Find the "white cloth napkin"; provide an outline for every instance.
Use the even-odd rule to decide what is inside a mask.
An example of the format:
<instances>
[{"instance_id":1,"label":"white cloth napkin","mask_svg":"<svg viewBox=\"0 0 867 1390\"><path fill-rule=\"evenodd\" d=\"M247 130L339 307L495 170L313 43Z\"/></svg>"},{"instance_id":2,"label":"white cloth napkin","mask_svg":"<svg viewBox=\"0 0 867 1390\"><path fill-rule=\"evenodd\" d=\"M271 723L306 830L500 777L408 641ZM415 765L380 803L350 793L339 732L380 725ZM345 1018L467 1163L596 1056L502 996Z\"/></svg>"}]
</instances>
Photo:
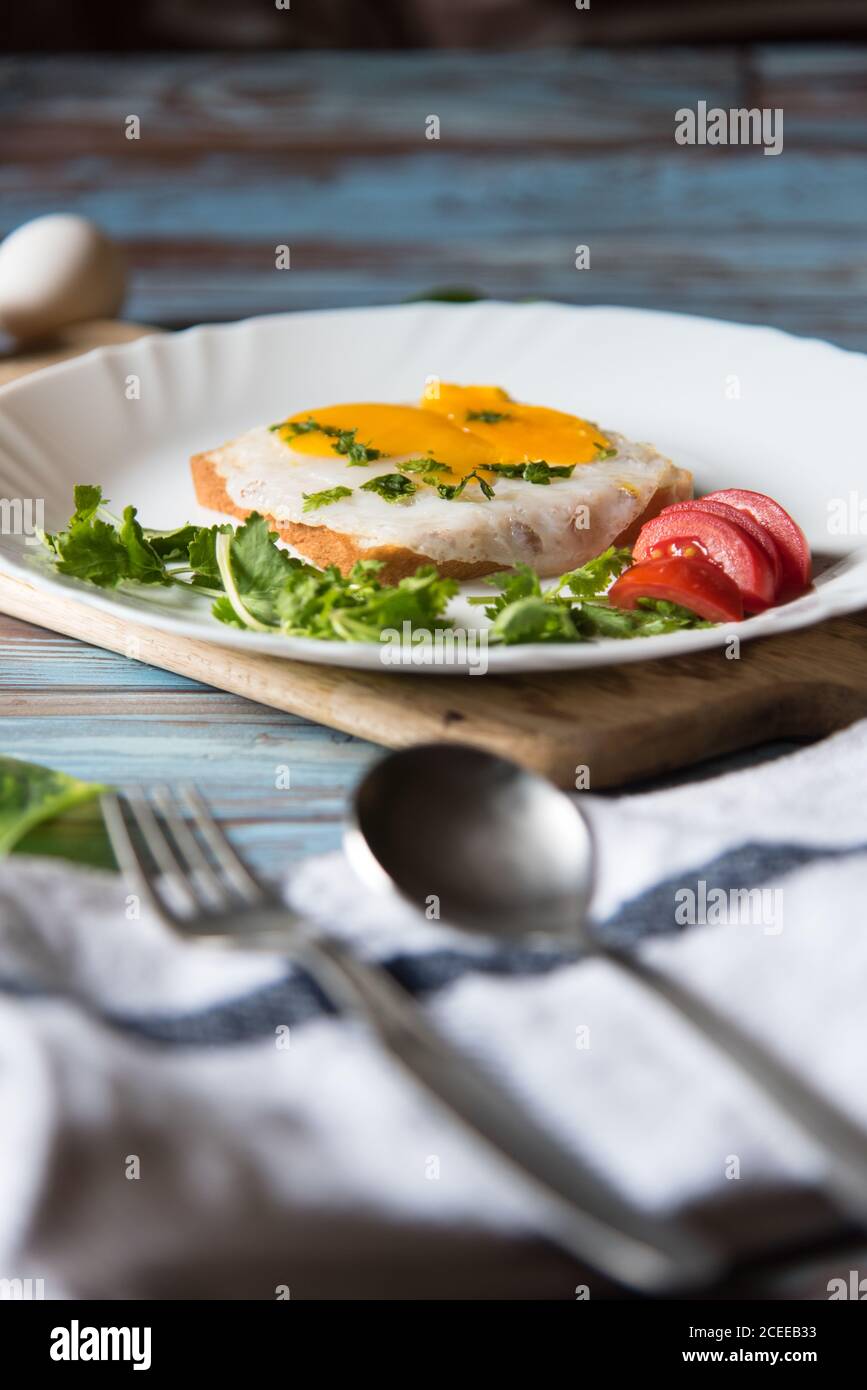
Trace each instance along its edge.
<instances>
[{"instance_id":1,"label":"white cloth napkin","mask_svg":"<svg viewBox=\"0 0 867 1390\"><path fill-rule=\"evenodd\" d=\"M383 1054L356 1019L335 1015L306 977L281 958L215 952L181 944L143 909L138 917L119 878L48 861L12 858L0 868L0 1279L42 1279L46 1297L570 1296L576 1267L536 1239L548 1219L536 1202ZM364 893L339 853L307 862L289 885L292 903L387 966L415 992L433 1020L501 1077L528 1111L596 1165L635 1203L662 1214L723 1212L716 1228L742 1249L768 1231L736 1213L770 1211L774 1194L790 1194L775 1235L824 1230L828 1213L808 1198L822 1179L821 1158L751 1085L690 1029L608 963L482 947L469 938ZM601 852L594 916L617 939L655 938L642 946L661 965L709 994L867 1128L864 900L867 893L867 721L818 745L762 765L669 790L615 798L583 797ZM714 888L724 890L733 920L721 925L680 926L692 891L698 913ZM749 910L729 894L762 888Z\"/></svg>"}]
</instances>

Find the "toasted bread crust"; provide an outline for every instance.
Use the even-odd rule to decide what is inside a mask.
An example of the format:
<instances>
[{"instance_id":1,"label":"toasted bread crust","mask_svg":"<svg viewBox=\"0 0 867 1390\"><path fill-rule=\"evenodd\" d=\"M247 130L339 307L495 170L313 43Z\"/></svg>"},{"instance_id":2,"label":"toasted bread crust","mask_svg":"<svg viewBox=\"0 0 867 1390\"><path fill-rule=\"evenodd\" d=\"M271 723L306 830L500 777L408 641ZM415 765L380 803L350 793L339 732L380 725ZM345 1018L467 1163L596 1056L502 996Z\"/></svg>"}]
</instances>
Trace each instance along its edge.
<instances>
[{"instance_id":1,"label":"toasted bread crust","mask_svg":"<svg viewBox=\"0 0 867 1390\"><path fill-rule=\"evenodd\" d=\"M404 547L388 545L370 547L359 545L352 534L339 532L325 526L283 521L266 516L281 538L320 569L334 564L345 575L360 558L381 561L384 567L378 576L382 582L392 584L415 573L420 566L433 564L442 576L463 580L473 579L504 569L502 562L484 560L469 562L459 560L435 561L431 557ZM248 517L252 510L239 507L230 497L213 455L206 452L192 456L190 463L196 496L200 505L242 519ZM692 495L692 475L678 469L672 482L656 491L644 511L613 543L620 546L631 544L646 521L657 515L665 506Z\"/></svg>"}]
</instances>

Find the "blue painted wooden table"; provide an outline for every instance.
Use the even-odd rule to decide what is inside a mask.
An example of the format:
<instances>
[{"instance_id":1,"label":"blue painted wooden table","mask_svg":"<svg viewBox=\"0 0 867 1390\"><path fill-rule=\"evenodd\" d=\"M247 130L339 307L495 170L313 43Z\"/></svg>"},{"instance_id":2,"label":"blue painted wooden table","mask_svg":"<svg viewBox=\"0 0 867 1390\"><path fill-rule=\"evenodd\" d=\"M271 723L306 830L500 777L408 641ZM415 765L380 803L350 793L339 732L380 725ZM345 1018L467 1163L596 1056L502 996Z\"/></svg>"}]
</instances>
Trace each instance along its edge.
<instances>
[{"instance_id":1,"label":"blue painted wooden table","mask_svg":"<svg viewBox=\"0 0 867 1390\"><path fill-rule=\"evenodd\" d=\"M126 245L133 273L127 316L168 327L276 310L396 301L447 284L507 298L548 297L579 303L629 304L760 322L866 349L867 49L757 45L745 48L496 53L192 55L175 57L0 60L0 108L5 156L0 178L2 232L37 214L66 208L94 217ZM195 778L262 869L271 870L337 842L344 796L375 750L351 738L0 617L0 749L87 777L110 781ZM784 108L784 153L766 158L758 148L684 148L674 142L675 110L703 100L713 105ZM291 270L275 269L275 246L291 249ZM590 270L575 270L577 244L590 246ZM429 116L439 116L440 140L426 139ZM292 769L290 792L278 789L279 768ZM130 115L139 116L140 139L126 139Z\"/></svg>"}]
</instances>

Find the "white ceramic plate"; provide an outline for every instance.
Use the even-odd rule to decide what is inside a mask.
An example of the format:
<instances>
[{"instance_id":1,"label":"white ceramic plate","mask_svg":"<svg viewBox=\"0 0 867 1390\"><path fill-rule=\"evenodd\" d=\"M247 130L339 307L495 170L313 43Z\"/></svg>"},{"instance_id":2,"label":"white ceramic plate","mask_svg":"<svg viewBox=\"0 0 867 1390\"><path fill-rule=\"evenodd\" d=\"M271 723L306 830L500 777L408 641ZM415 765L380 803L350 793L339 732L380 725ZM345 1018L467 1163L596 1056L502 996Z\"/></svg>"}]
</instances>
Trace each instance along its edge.
<instances>
[{"instance_id":1,"label":"white ceramic plate","mask_svg":"<svg viewBox=\"0 0 867 1390\"><path fill-rule=\"evenodd\" d=\"M318 403L356 399L413 400L427 378L501 384L519 399L574 411L639 441L648 441L695 474L697 492L735 485L771 493L797 517L815 551L840 557L806 596L737 625L627 641L489 648L488 670L505 672L578 668L677 655L724 644L733 629L743 639L790 630L867 605L867 552L858 553L859 536L830 534L828 509L849 498L864 472L863 411L867 393L867 357L763 328L636 310L484 302L458 306L438 304L287 314L151 337L94 352L13 383L0 391L0 498L43 498L48 529L66 521L74 482L100 482L114 509L134 503L144 524L164 528L189 520L216 520L195 503L187 460L191 453L220 444L243 430ZM58 575L22 537L0 534L0 566L43 587L73 590L85 604L218 644L308 661L382 670L379 644L326 642L257 634L220 625L209 616L207 601L176 591L106 592ZM479 612L458 598L452 611L458 623L480 625ZM388 669L456 672L468 663ZM140 399L126 388L133 376L140 382Z\"/></svg>"}]
</instances>

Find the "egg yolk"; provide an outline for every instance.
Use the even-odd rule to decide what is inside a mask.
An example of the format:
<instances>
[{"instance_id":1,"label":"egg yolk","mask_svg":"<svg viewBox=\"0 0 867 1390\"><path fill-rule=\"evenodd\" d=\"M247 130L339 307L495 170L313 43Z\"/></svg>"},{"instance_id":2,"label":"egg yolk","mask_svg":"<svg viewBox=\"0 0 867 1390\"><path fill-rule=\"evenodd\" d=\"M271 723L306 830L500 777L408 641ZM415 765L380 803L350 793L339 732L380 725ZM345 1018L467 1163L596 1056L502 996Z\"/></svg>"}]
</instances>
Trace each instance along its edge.
<instances>
[{"instance_id":1,"label":"egg yolk","mask_svg":"<svg viewBox=\"0 0 867 1390\"><path fill-rule=\"evenodd\" d=\"M575 416L550 408L527 405L512 401L502 388L485 386L462 386L440 383L437 396L422 401L422 406L427 412L443 415L457 428L483 440L495 450L495 462L509 464L542 460L557 466L593 462L601 449L609 448L609 442L594 424Z\"/></svg>"},{"instance_id":2,"label":"egg yolk","mask_svg":"<svg viewBox=\"0 0 867 1390\"><path fill-rule=\"evenodd\" d=\"M352 445L374 450L389 460L430 457L449 471L438 473L437 481L454 481L493 464L519 464L541 460L556 466L593 462L610 443L593 424L560 411L515 403L502 388L487 386L462 386L440 383L436 396L424 396L419 407L360 402L298 412L278 427L278 435L298 453L320 457L343 454L352 464Z\"/></svg>"}]
</instances>

